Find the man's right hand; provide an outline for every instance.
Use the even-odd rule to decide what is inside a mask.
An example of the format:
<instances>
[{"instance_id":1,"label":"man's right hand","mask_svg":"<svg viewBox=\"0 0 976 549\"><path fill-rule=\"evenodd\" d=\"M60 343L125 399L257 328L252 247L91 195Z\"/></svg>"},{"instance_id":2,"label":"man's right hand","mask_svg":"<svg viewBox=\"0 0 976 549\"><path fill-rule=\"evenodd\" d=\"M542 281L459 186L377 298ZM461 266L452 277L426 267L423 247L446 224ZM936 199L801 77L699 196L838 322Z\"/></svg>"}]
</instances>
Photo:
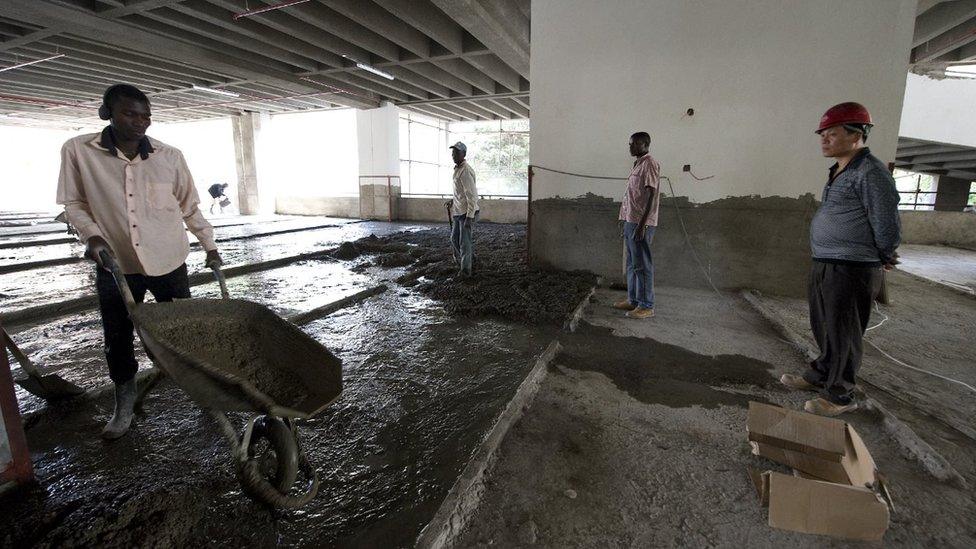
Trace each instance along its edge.
<instances>
[{"instance_id":1,"label":"man's right hand","mask_svg":"<svg viewBox=\"0 0 976 549\"><path fill-rule=\"evenodd\" d=\"M87 240L85 256L86 257L92 260L100 267L105 268L100 256L102 250L112 256L113 254L112 249L104 238L100 236L93 236Z\"/></svg>"}]
</instances>

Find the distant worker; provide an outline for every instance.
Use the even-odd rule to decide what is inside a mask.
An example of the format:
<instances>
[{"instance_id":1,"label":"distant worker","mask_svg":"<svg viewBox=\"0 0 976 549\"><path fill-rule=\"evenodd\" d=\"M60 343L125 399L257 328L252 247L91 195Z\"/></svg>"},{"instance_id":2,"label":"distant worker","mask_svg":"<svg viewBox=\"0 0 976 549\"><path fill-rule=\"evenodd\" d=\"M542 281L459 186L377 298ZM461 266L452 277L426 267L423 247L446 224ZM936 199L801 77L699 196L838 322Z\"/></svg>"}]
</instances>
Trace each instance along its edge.
<instances>
[{"instance_id":1,"label":"distant worker","mask_svg":"<svg viewBox=\"0 0 976 549\"><path fill-rule=\"evenodd\" d=\"M112 121L99 133L83 135L68 140L63 146L56 202L65 207L68 219L86 245L86 256L96 262L96 285L104 334L104 344L110 377L115 385L115 410L102 433L103 438L114 439L123 436L130 426L137 394L135 376L138 366L133 349L133 327L119 289L110 272L105 269L100 254L105 251L117 261L137 302L143 302L147 289L159 303L190 296L186 259L190 250L184 223L197 238L206 252L206 266L222 265L211 227L198 208L199 198L183 155L180 151L145 135L151 116L149 99L136 87L120 84L107 88L98 112L101 119Z\"/></svg>"},{"instance_id":2,"label":"distant worker","mask_svg":"<svg viewBox=\"0 0 976 549\"><path fill-rule=\"evenodd\" d=\"M654 278L651 246L658 221L660 170L660 164L649 154L650 138L648 132L637 132L630 137L629 148L631 156L636 157L627 184L618 219L624 221L624 238L626 249L627 298L614 304L615 308L626 311L628 317L642 319L654 316Z\"/></svg>"},{"instance_id":3,"label":"distant worker","mask_svg":"<svg viewBox=\"0 0 976 549\"><path fill-rule=\"evenodd\" d=\"M478 221L480 214L476 184L476 174L469 164L465 161L467 148L463 142L458 142L450 147L455 165L453 176L453 201L447 202L450 206L452 217L452 230L451 241L455 259L459 266L459 277L464 278L472 276L472 269L474 253L473 240L473 224Z\"/></svg>"},{"instance_id":4,"label":"distant worker","mask_svg":"<svg viewBox=\"0 0 976 549\"><path fill-rule=\"evenodd\" d=\"M218 209L219 213L223 213L223 208L229 206L230 202L229 198L225 196L225 191L230 184L225 183L215 183L208 188L208 192L212 198L209 212L213 215L215 206Z\"/></svg>"},{"instance_id":5,"label":"distant worker","mask_svg":"<svg viewBox=\"0 0 976 549\"><path fill-rule=\"evenodd\" d=\"M862 339L869 322L872 304L881 288L883 271L891 270L898 262L896 250L900 242L899 197L894 180L884 163L872 154L865 144L873 124L870 114L863 105L849 102L830 107L822 117L818 130L823 156L835 159L822 195L822 202L811 223L810 239L813 261L808 292L811 327L821 353L802 376L784 374L781 382L792 389L819 391L820 396L805 402L804 409L809 412L834 417L857 408L853 391L862 357Z\"/></svg>"}]
</instances>

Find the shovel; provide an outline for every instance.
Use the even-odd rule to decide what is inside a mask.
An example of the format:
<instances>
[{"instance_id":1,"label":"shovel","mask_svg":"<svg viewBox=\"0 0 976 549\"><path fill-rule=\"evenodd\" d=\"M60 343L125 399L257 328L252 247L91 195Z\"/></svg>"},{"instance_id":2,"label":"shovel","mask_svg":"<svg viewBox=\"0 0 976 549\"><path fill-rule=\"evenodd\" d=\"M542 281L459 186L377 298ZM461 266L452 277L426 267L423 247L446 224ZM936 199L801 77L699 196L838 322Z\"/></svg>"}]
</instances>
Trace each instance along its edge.
<instances>
[{"instance_id":1,"label":"shovel","mask_svg":"<svg viewBox=\"0 0 976 549\"><path fill-rule=\"evenodd\" d=\"M4 329L0 326L0 338L21 366L27 377L13 380L20 386L27 391L46 400L50 401L69 398L83 394L86 390L54 374L42 375L21 350L16 345Z\"/></svg>"}]
</instances>

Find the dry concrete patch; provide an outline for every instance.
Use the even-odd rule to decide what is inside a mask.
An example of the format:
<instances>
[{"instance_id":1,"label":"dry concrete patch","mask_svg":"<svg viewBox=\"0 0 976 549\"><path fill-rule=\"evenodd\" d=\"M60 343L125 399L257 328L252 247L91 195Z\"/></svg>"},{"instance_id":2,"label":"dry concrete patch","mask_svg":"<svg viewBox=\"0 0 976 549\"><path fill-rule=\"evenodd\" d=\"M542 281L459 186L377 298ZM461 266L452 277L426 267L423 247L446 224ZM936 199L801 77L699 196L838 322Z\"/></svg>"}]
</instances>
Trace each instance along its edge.
<instances>
[{"instance_id":1,"label":"dry concrete patch","mask_svg":"<svg viewBox=\"0 0 976 549\"><path fill-rule=\"evenodd\" d=\"M886 431L905 452L907 456L917 461L927 472L940 481L950 482L962 487L967 486L966 480L941 454L925 441L912 429L879 403L865 394L862 398L866 409L879 415ZM763 301L762 297L753 291L743 291L742 296L776 331L794 344L797 350L809 360L815 359L819 355L805 338L794 330L773 307Z\"/></svg>"}]
</instances>

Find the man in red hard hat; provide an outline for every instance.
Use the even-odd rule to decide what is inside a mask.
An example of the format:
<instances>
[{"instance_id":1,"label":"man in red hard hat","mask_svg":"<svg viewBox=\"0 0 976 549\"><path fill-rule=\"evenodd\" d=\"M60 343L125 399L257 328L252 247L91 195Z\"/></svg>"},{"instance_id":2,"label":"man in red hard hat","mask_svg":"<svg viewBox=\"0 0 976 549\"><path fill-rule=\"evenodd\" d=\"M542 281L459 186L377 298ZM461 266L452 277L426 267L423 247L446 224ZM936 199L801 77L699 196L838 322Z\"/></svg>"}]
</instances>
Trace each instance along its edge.
<instances>
[{"instance_id":1,"label":"man in red hard hat","mask_svg":"<svg viewBox=\"0 0 976 549\"><path fill-rule=\"evenodd\" d=\"M893 178L884 163L872 154L865 144L873 123L867 108L857 103L849 102L830 107L822 117L818 129L823 156L835 159L821 198L822 202L811 223L810 239L813 261L808 291L811 327L820 350L820 355L801 376L786 374L780 380L791 389L819 391L819 396L806 402L804 410L830 417L857 409L853 391L862 355L862 337L868 325L872 304L880 288L883 270L889 270L898 263L896 249L900 242L899 198Z\"/></svg>"}]
</instances>

